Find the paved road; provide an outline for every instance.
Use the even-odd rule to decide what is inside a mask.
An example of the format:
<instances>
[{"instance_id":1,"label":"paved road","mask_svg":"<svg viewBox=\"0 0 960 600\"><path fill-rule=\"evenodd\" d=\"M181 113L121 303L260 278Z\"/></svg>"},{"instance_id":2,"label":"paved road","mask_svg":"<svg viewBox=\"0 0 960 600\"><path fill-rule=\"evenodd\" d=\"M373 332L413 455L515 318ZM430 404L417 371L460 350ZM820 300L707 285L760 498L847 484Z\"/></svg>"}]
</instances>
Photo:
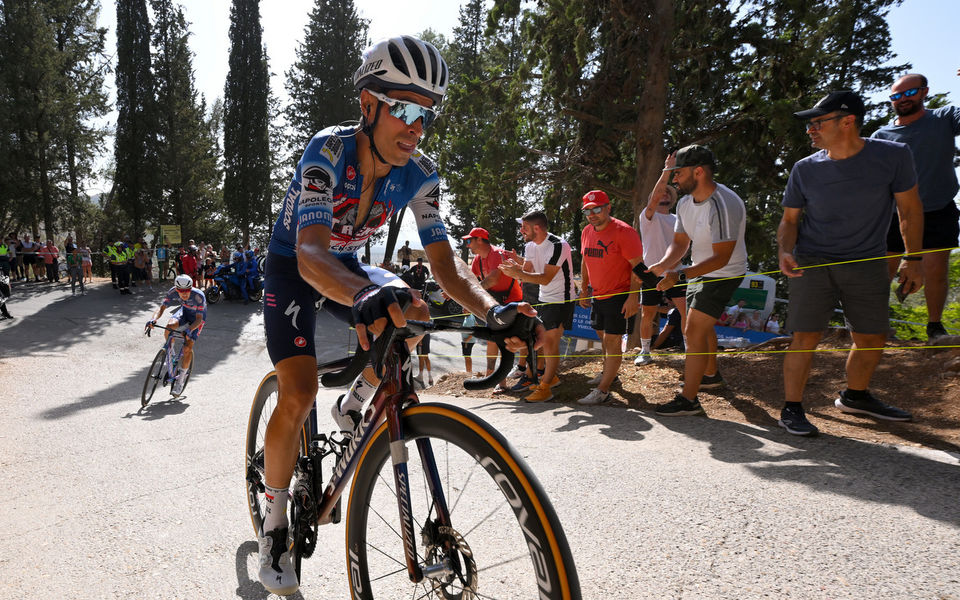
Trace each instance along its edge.
<instances>
[{"instance_id":1,"label":"paved road","mask_svg":"<svg viewBox=\"0 0 960 600\"><path fill-rule=\"evenodd\" d=\"M582 408L558 404L534 405L459 398L445 399L470 408L504 432L534 468L554 502L576 556L584 598L795 598L960 599L960 456L834 438L798 439L774 430L701 418L665 419L623 407ZM10 309L18 318L0 323L0 467L6 486L0 511L0 598L267 598L255 578L256 546L244 499L242 445L249 403L259 379L269 368L256 307L233 304L214 306L198 347L198 369L182 401L161 402L139 411L139 395L145 369L160 343L140 335L160 293L121 297L102 285L83 298L31 284L17 288ZM322 545L305 565L302 599L347 598L342 524L323 530ZM337 331L324 338L323 347L336 353L348 338ZM323 390L321 402L326 405L337 392Z\"/></svg>"}]
</instances>

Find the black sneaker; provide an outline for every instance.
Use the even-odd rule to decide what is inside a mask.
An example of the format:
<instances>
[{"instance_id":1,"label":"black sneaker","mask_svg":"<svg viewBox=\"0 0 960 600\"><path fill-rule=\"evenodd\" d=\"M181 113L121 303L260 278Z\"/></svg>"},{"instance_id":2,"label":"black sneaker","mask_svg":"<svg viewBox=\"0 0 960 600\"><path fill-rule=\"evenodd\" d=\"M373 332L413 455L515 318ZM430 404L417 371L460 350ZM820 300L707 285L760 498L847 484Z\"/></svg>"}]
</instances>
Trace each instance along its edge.
<instances>
[{"instance_id":1,"label":"black sneaker","mask_svg":"<svg viewBox=\"0 0 960 600\"><path fill-rule=\"evenodd\" d=\"M948 335L948 334L941 322L928 322L926 326L926 331L929 343L932 343L937 338Z\"/></svg>"},{"instance_id":2,"label":"black sneaker","mask_svg":"<svg viewBox=\"0 0 960 600\"><path fill-rule=\"evenodd\" d=\"M713 375L704 375L701 380L700 389L710 390L711 389L719 389L725 386L725 382L719 371Z\"/></svg>"},{"instance_id":3,"label":"black sneaker","mask_svg":"<svg viewBox=\"0 0 960 600\"><path fill-rule=\"evenodd\" d=\"M817 427L812 424L808 421L802 408L792 408L784 407L777 425L786 429L788 433L801 436L813 436L819 433Z\"/></svg>"},{"instance_id":4,"label":"black sneaker","mask_svg":"<svg viewBox=\"0 0 960 600\"><path fill-rule=\"evenodd\" d=\"M691 401L678 393L671 402L657 406L655 410L656 414L662 416L688 416L700 414L704 412L698 400Z\"/></svg>"},{"instance_id":5,"label":"black sneaker","mask_svg":"<svg viewBox=\"0 0 960 600\"><path fill-rule=\"evenodd\" d=\"M883 420L896 421L908 421L912 420L912 415L907 411L882 403L867 392L868 398L865 400L858 400L850 399L845 392L841 392L839 397L835 401L835 406L845 413L864 414Z\"/></svg>"}]
</instances>

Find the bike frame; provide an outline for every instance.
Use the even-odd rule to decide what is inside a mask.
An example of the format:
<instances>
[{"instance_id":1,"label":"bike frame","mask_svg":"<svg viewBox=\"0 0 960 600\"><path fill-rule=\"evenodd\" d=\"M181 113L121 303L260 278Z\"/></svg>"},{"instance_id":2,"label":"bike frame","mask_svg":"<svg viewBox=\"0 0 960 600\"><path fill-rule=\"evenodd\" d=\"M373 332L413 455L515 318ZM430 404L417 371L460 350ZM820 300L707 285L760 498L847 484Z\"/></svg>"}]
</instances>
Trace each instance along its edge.
<instances>
[{"instance_id":1,"label":"bike frame","mask_svg":"<svg viewBox=\"0 0 960 600\"><path fill-rule=\"evenodd\" d=\"M164 363L167 377L171 380L175 379L174 366L174 337L180 336L184 342L186 339L186 333L178 328L173 328L155 324L154 328L163 329L171 332L171 335L167 337L164 344L164 348L166 355ZM183 343L180 342L176 356L176 363L179 367L183 352Z\"/></svg>"},{"instance_id":2,"label":"bike frame","mask_svg":"<svg viewBox=\"0 0 960 600\"><path fill-rule=\"evenodd\" d=\"M381 423L385 420L387 426L401 521L402 536L408 573L412 582L419 583L425 576L416 559L416 539L409 492L407 467L408 451L403 441L404 437L401 415L405 408L420 403L413 389L410 353L405 340L394 341L393 352L388 354L381 383L371 404L354 431L352 440L345 448L326 486L318 508L318 525L331 522L339 500L356 469L360 457L371 442ZM428 484L437 514L438 521L445 526L450 526L451 521L430 441L425 439L416 442L423 466L428 474ZM312 442L317 433L316 412L314 409L308 421ZM344 360L317 367L322 370L336 370L343 366Z\"/></svg>"}]
</instances>

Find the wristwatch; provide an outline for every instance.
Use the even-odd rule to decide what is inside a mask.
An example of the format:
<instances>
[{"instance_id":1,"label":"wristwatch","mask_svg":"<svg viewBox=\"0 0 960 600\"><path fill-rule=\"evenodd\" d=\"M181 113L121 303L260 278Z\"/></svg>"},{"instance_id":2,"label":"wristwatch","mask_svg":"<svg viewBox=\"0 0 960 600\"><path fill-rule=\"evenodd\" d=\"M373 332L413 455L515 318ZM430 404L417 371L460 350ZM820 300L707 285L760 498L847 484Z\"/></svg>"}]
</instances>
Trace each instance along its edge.
<instances>
[{"instance_id":1,"label":"wristwatch","mask_svg":"<svg viewBox=\"0 0 960 600\"><path fill-rule=\"evenodd\" d=\"M685 271L686 270L681 269L677 271L677 277L678 283L687 283L687 277Z\"/></svg>"}]
</instances>

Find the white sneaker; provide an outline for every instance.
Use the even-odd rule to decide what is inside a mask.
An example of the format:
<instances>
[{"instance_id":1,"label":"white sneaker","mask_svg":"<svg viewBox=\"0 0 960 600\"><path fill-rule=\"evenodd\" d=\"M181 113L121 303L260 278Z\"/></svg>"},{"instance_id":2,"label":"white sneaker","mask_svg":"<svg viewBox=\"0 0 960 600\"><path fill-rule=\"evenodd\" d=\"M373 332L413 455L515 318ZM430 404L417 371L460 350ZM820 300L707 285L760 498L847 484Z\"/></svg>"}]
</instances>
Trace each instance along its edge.
<instances>
[{"instance_id":1,"label":"white sneaker","mask_svg":"<svg viewBox=\"0 0 960 600\"><path fill-rule=\"evenodd\" d=\"M188 373L187 371L184 371L179 374L174 383L171 390L171 394L175 397L180 396L182 392L185 385L186 377Z\"/></svg>"},{"instance_id":2,"label":"white sneaker","mask_svg":"<svg viewBox=\"0 0 960 600\"><path fill-rule=\"evenodd\" d=\"M258 537L260 567L259 576L260 582L268 592L279 595L292 595L300 588L293 563L292 553L289 547L287 528L275 528L266 534Z\"/></svg>"},{"instance_id":3,"label":"white sneaker","mask_svg":"<svg viewBox=\"0 0 960 600\"><path fill-rule=\"evenodd\" d=\"M597 385L601 382L603 377L603 373L601 372L593 378L586 382L590 385ZM616 375L611 384L619 382L619 375Z\"/></svg>"},{"instance_id":4,"label":"white sneaker","mask_svg":"<svg viewBox=\"0 0 960 600\"><path fill-rule=\"evenodd\" d=\"M341 400L345 397L342 395L333 403L331 410L331 415L341 433L352 433L362 417L357 411L352 411L348 410L345 414L341 413L340 406Z\"/></svg>"},{"instance_id":5,"label":"white sneaker","mask_svg":"<svg viewBox=\"0 0 960 600\"><path fill-rule=\"evenodd\" d=\"M588 394L577 401L578 404L583 405L596 405L605 403L610 400L610 396L609 392L602 392L599 388L595 388Z\"/></svg>"},{"instance_id":6,"label":"white sneaker","mask_svg":"<svg viewBox=\"0 0 960 600\"><path fill-rule=\"evenodd\" d=\"M634 362L635 366L641 366L651 364L654 360L652 356L649 352L641 352L637 357Z\"/></svg>"}]
</instances>

